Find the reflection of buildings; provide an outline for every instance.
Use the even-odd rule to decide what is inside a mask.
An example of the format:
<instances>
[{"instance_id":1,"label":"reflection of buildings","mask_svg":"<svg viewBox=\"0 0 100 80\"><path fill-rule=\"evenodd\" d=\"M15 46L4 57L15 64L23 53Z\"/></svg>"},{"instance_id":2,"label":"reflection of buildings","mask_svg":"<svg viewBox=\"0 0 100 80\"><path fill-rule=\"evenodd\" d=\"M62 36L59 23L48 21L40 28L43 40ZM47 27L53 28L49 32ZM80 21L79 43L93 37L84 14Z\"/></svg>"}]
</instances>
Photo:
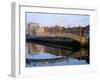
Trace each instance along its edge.
<instances>
[{"instance_id":1,"label":"reflection of buildings","mask_svg":"<svg viewBox=\"0 0 100 80\"><path fill-rule=\"evenodd\" d=\"M26 43L26 47L28 48L28 52L29 54L40 53L50 53L55 55L59 55L62 56L60 55L66 56L70 55L68 54L72 52L70 51L68 51L63 49L50 47L48 46L46 46L39 44Z\"/></svg>"},{"instance_id":2,"label":"reflection of buildings","mask_svg":"<svg viewBox=\"0 0 100 80\"><path fill-rule=\"evenodd\" d=\"M56 25L51 27L45 26L40 27L39 23L30 23L29 25L28 23L28 28L27 32L26 32L28 36L37 36L41 34L59 34L66 33L70 33L78 35L80 35L80 30L83 29L84 34L82 35L87 36L89 36L89 25L85 27L80 26L74 27L67 27Z\"/></svg>"},{"instance_id":3,"label":"reflection of buildings","mask_svg":"<svg viewBox=\"0 0 100 80\"><path fill-rule=\"evenodd\" d=\"M37 44L35 45L36 44L26 43L26 47L28 48L28 53L31 54L36 52L40 53L38 52L45 52L45 47Z\"/></svg>"},{"instance_id":4,"label":"reflection of buildings","mask_svg":"<svg viewBox=\"0 0 100 80\"><path fill-rule=\"evenodd\" d=\"M78 52L74 52L74 55L73 52L65 49L57 48L46 46L42 44L43 45L39 44L36 44L28 43L26 44L28 49L28 53L31 54L38 53L36 54L43 53L49 53L59 56L70 56L74 58L80 58L81 59L83 57L87 57L90 55L88 54L89 52L85 49L84 48L79 50Z\"/></svg>"},{"instance_id":5,"label":"reflection of buildings","mask_svg":"<svg viewBox=\"0 0 100 80\"><path fill-rule=\"evenodd\" d=\"M51 47L38 44L35 44L27 43L26 46L28 49L28 54L33 55L34 54L38 54L47 53L48 54L49 53L53 55L59 56L63 56L65 59L70 58L76 59L80 61L81 60L86 60L87 63L89 63L89 54L88 50L87 50L83 48L78 51L79 52L74 52L62 49L56 48Z\"/></svg>"}]
</instances>

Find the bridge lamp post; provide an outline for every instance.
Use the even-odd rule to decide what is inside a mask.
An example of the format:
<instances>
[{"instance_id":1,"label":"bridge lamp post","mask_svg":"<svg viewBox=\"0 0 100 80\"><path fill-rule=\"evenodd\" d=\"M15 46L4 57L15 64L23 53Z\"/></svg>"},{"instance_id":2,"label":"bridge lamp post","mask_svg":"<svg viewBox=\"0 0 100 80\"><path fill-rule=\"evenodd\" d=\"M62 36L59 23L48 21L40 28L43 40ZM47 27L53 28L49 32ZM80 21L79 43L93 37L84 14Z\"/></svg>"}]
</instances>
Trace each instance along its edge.
<instances>
[{"instance_id":1,"label":"bridge lamp post","mask_svg":"<svg viewBox=\"0 0 100 80\"><path fill-rule=\"evenodd\" d=\"M80 29L80 42L82 45L82 41L83 33L83 29L80 25L79 27L80 27L79 31Z\"/></svg>"},{"instance_id":2,"label":"bridge lamp post","mask_svg":"<svg viewBox=\"0 0 100 80\"><path fill-rule=\"evenodd\" d=\"M30 24L28 24L28 37L29 37L31 33L30 32Z\"/></svg>"}]
</instances>

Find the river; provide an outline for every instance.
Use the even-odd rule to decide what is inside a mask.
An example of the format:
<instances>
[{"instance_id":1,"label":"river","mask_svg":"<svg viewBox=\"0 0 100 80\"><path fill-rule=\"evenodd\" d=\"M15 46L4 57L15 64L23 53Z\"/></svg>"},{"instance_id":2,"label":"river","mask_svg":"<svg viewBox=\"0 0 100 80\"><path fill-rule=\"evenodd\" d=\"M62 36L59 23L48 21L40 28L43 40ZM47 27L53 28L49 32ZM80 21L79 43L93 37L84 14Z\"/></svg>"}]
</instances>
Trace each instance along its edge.
<instances>
[{"instance_id":1,"label":"river","mask_svg":"<svg viewBox=\"0 0 100 80\"><path fill-rule=\"evenodd\" d=\"M25 55L26 61L26 65L24 66L29 67L35 67L50 66L57 66L72 65L84 65L89 64L89 50L87 49L81 48L78 50L76 50L70 47L66 46L64 46L64 47L52 44L47 43L47 44L40 43L36 43L32 42L31 43L27 42L29 43L26 43Z\"/></svg>"}]
</instances>

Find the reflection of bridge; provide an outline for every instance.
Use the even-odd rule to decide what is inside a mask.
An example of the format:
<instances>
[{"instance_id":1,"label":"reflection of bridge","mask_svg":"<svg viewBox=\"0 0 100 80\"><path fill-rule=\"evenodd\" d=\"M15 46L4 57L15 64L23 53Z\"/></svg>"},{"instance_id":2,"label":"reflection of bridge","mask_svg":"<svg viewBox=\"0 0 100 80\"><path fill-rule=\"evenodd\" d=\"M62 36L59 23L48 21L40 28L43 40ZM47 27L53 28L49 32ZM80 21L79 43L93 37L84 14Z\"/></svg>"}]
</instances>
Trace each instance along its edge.
<instances>
[{"instance_id":1,"label":"reflection of bridge","mask_svg":"<svg viewBox=\"0 0 100 80\"><path fill-rule=\"evenodd\" d=\"M45 33L40 33L42 34L37 34L37 36L42 37L57 37L55 36L63 37L70 38L79 42L87 42L89 40L84 36L82 36L70 33L61 33L63 34L59 33L61 34L57 33L59 34L55 33L57 34L52 33L54 34L50 33L52 34L48 33L43 34Z\"/></svg>"}]
</instances>

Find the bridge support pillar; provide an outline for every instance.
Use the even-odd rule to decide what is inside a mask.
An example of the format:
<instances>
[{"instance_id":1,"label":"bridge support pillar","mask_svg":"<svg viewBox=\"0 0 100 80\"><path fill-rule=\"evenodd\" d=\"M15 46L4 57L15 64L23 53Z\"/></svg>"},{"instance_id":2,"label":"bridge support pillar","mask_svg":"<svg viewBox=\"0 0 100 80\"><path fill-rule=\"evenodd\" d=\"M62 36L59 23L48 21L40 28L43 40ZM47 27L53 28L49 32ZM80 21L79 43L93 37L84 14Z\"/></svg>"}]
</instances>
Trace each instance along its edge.
<instances>
[{"instance_id":1,"label":"bridge support pillar","mask_svg":"<svg viewBox=\"0 0 100 80\"><path fill-rule=\"evenodd\" d=\"M81 36L80 41L81 46L85 46L88 42L89 41L85 38L87 37Z\"/></svg>"}]
</instances>

